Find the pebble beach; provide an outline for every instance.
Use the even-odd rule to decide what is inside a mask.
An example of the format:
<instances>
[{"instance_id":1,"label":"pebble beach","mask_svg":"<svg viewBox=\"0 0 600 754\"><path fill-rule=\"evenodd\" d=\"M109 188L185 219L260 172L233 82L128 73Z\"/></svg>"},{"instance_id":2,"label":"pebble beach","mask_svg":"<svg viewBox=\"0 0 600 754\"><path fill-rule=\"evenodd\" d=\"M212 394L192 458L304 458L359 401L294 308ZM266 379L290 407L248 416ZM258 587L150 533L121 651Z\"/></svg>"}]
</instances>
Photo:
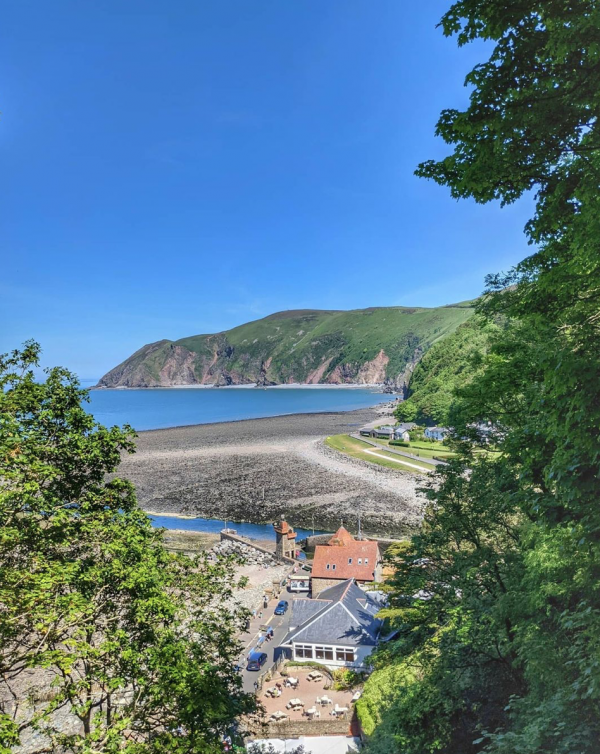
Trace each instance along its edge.
<instances>
[{"instance_id":1,"label":"pebble beach","mask_svg":"<svg viewBox=\"0 0 600 754\"><path fill-rule=\"evenodd\" d=\"M418 491L423 479L401 471L377 466L344 456L325 446L324 439L330 435L350 432L380 417L386 419L386 406L333 413L301 414L139 432L136 455L124 457L118 473L136 484L139 502L146 511L173 515L194 516L260 523L271 522L283 514L295 525L333 531L341 522L355 532L359 510L364 531L373 535L398 537L409 534L418 526L422 515L423 497Z\"/></svg>"}]
</instances>

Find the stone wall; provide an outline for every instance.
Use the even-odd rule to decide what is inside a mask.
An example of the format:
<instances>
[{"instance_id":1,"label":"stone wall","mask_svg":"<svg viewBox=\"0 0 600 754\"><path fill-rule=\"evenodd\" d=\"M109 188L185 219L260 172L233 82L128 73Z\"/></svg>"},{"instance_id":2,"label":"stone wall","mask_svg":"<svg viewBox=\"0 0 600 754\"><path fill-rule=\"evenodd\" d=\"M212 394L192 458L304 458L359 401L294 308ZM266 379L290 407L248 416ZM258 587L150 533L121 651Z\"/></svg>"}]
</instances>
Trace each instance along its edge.
<instances>
[{"instance_id":1,"label":"stone wall","mask_svg":"<svg viewBox=\"0 0 600 754\"><path fill-rule=\"evenodd\" d=\"M350 719L336 719L328 717L326 718L318 718L314 720L289 720L278 723L269 723L259 732L257 730L253 737L268 738L294 738L308 736L351 735L351 723ZM252 736L246 740L248 741L252 740Z\"/></svg>"},{"instance_id":2,"label":"stone wall","mask_svg":"<svg viewBox=\"0 0 600 754\"><path fill-rule=\"evenodd\" d=\"M275 553L272 551L262 547L252 540L241 537L226 530L221 530L220 537L221 541L226 540L239 543L253 548L258 551L275 559ZM302 564L302 561L289 557L283 556L277 558L278 560L291 563L289 564Z\"/></svg>"},{"instance_id":3,"label":"stone wall","mask_svg":"<svg viewBox=\"0 0 600 754\"><path fill-rule=\"evenodd\" d=\"M311 577L311 594L313 599L319 595L322 591L330 587L335 586L341 583L342 579L331 579L319 578Z\"/></svg>"}]
</instances>

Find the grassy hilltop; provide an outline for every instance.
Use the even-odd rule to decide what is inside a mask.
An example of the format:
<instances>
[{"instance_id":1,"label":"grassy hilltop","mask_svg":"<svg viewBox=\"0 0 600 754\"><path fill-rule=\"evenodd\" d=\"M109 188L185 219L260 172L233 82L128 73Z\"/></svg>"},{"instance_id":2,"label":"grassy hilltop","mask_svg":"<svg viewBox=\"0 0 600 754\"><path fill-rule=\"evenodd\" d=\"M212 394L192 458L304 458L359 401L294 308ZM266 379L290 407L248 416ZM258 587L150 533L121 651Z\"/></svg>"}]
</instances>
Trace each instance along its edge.
<instances>
[{"instance_id":1,"label":"grassy hilltop","mask_svg":"<svg viewBox=\"0 0 600 754\"><path fill-rule=\"evenodd\" d=\"M453 332L473 314L472 301L436 308L383 307L348 311L302 310L280 312L217 334L186 337L176 341L162 340L145 346L103 377L98 384L105 387L145 387L196 384L240 384L257 383L263 385L292 383L327 384L361 383L386 383L404 386L414 366L433 343Z\"/></svg>"}]
</instances>

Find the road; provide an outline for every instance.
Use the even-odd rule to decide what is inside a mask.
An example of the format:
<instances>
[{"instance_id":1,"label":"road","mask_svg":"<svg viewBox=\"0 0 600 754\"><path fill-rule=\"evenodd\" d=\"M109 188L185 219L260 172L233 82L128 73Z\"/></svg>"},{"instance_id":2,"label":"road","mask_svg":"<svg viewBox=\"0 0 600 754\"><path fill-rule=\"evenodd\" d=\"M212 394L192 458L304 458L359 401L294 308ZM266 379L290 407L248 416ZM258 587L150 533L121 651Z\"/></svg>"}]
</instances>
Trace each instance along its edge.
<instances>
[{"instance_id":1,"label":"road","mask_svg":"<svg viewBox=\"0 0 600 754\"><path fill-rule=\"evenodd\" d=\"M354 438L381 450L411 459L415 461L435 466L448 464L446 462L431 458L425 458L399 450L392 446L384 446L357 433L351 433L350 437Z\"/></svg>"},{"instance_id":2,"label":"road","mask_svg":"<svg viewBox=\"0 0 600 754\"><path fill-rule=\"evenodd\" d=\"M274 664L274 652L288 633L293 600L297 596L283 590L279 598L270 600L267 607L263 612L262 618L257 617L251 621L249 630L240 637L244 645L244 649L239 663L242 667L243 689L249 693L255 690L254 683L260 675ZM268 655L268 660L259 672L246 670L246 659L250 651L256 647L257 641L261 633L261 626L273 626L274 634L272 640L263 642L260 649ZM274 610L280 599L287 600L289 604L287 612L282 616L274 616Z\"/></svg>"}]
</instances>

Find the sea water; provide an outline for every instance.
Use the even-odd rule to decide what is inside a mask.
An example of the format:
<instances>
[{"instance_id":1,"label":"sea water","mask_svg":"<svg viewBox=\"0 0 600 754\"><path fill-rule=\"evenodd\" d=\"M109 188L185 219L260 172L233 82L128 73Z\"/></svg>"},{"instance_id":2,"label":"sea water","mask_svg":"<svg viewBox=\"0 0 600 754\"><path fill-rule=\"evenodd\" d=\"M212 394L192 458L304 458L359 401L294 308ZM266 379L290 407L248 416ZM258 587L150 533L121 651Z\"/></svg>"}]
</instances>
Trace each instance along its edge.
<instances>
[{"instance_id":1,"label":"sea water","mask_svg":"<svg viewBox=\"0 0 600 754\"><path fill-rule=\"evenodd\" d=\"M192 388L104 389L90 391L90 403L85 406L100 423L108 426L128 424L138 431L189 425L268 417L301 413L336 412L364 408L388 401L389 397L376 388L318 387L294 388L248 388L238 387L234 388Z\"/></svg>"}]
</instances>

